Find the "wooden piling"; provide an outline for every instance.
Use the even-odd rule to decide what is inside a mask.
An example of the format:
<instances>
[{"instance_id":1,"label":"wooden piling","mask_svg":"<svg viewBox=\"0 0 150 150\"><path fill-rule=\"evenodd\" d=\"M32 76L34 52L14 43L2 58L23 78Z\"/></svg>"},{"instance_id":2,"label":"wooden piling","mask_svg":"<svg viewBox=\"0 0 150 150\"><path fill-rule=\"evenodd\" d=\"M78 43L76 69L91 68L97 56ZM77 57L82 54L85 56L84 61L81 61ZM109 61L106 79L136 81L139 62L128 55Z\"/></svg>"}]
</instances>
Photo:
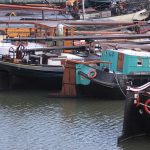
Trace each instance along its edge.
<instances>
[{"instance_id":1,"label":"wooden piling","mask_svg":"<svg viewBox=\"0 0 150 150\"><path fill-rule=\"evenodd\" d=\"M63 85L61 93L62 96L76 97L77 96L76 87L76 77L75 73L76 74L75 64L74 62L70 62L69 60L65 62L67 63L66 64L64 72L63 81Z\"/></svg>"},{"instance_id":2,"label":"wooden piling","mask_svg":"<svg viewBox=\"0 0 150 150\"><path fill-rule=\"evenodd\" d=\"M76 63L72 61L68 60L66 62L63 76L62 87L61 91L57 93L50 93L49 97L50 96L51 97L77 97L76 84L76 69L75 67Z\"/></svg>"}]
</instances>

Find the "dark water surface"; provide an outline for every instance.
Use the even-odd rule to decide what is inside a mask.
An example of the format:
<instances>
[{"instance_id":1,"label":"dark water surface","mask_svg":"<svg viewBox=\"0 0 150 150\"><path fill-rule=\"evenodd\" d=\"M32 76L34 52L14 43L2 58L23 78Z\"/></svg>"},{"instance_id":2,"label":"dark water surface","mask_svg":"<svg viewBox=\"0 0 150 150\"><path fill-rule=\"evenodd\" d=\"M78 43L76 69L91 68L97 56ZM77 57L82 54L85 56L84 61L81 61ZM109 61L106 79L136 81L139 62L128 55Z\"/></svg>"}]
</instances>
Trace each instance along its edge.
<instances>
[{"instance_id":1,"label":"dark water surface","mask_svg":"<svg viewBox=\"0 0 150 150\"><path fill-rule=\"evenodd\" d=\"M42 91L38 90L34 91L28 90L15 90L7 92L1 92L0 95L0 150L123 150L139 150L143 149L150 150L150 139L145 137L137 139L133 139L118 145L117 142L117 138L121 135L123 118L124 100L111 100L89 99L64 99L48 98L47 96L49 91Z\"/></svg>"}]
</instances>

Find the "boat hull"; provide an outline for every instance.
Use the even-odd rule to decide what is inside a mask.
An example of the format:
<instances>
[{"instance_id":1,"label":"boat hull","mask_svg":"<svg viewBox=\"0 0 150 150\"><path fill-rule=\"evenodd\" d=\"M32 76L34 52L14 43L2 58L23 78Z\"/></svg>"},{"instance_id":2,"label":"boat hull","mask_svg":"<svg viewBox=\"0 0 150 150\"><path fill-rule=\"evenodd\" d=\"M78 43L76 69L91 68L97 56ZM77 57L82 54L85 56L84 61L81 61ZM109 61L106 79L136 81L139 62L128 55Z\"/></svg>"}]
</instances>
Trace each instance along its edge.
<instances>
[{"instance_id":1,"label":"boat hull","mask_svg":"<svg viewBox=\"0 0 150 150\"><path fill-rule=\"evenodd\" d=\"M144 110L144 106L143 105L139 105L135 104L134 100L135 100L134 96L134 92L130 91L127 92L127 97L125 103L124 114L123 131L122 136L119 137L118 140L120 142L124 141L130 138L137 137L135 136L148 135L149 137L150 133L150 114L149 114ZM150 98L150 95L148 95L143 93L139 95L140 97L140 102L144 104L146 100Z\"/></svg>"},{"instance_id":2,"label":"boat hull","mask_svg":"<svg viewBox=\"0 0 150 150\"><path fill-rule=\"evenodd\" d=\"M124 95L121 93L117 87L115 88L111 88L106 86L93 83L91 83L91 84L87 86L79 85L77 87L78 98L79 96L82 97L80 96L87 97L95 97L111 99L124 99Z\"/></svg>"},{"instance_id":3,"label":"boat hull","mask_svg":"<svg viewBox=\"0 0 150 150\"><path fill-rule=\"evenodd\" d=\"M129 84L131 84L134 86L139 86L144 84L150 81L150 75L127 75L112 73L105 71L100 70L96 70L97 74L97 76L91 80L89 85L85 85L81 84L77 85L77 89L78 93L80 93L79 95L89 95L107 98L116 99L125 99L126 97L126 89Z\"/></svg>"},{"instance_id":4,"label":"boat hull","mask_svg":"<svg viewBox=\"0 0 150 150\"><path fill-rule=\"evenodd\" d=\"M29 85L31 88L31 85L37 87L42 87L40 88L49 87L61 87L62 81L63 71L63 67L61 66L48 66L30 65L17 64L6 62L4 62L0 61L0 69L3 73L4 72L8 73L9 78L8 79L12 88L13 86L17 85L20 85L21 87L25 85L25 86Z\"/></svg>"}]
</instances>

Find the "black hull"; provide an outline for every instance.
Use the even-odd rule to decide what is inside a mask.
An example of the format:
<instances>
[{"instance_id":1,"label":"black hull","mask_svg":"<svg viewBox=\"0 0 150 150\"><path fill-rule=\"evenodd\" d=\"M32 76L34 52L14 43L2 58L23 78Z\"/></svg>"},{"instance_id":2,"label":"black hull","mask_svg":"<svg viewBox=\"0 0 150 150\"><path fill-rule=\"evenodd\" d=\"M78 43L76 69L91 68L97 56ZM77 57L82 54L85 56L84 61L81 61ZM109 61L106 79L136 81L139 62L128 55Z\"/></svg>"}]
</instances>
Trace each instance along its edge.
<instances>
[{"instance_id":1,"label":"black hull","mask_svg":"<svg viewBox=\"0 0 150 150\"><path fill-rule=\"evenodd\" d=\"M17 64L5 62L0 62L0 68L1 72L4 72L8 74L8 76L7 80L9 80L9 88L16 87L24 87L49 88L53 88L57 87L61 88L62 83L63 69L61 66L45 66L27 65Z\"/></svg>"},{"instance_id":2,"label":"black hull","mask_svg":"<svg viewBox=\"0 0 150 150\"><path fill-rule=\"evenodd\" d=\"M126 90L128 85L132 84L133 88L135 85L135 87L140 86L150 81L150 75L127 75L111 73L106 71L97 70L97 77L92 79L90 84L88 85L77 85L77 93L79 93L78 95L88 96L92 96L108 98L115 99L125 99L126 97Z\"/></svg>"},{"instance_id":3,"label":"black hull","mask_svg":"<svg viewBox=\"0 0 150 150\"><path fill-rule=\"evenodd\" d=\"M144 110L144 106L140 106L140 107L135 105L134 103L133 92L129 91L127 94L127 98L126 98L124 114L123 131L122 136L119 137L118 142L121 142L130 138L137 137L135 136L148 135L149 137L150 133L150 114L149 114ZM145 103L146 100L150 98L150 96L141 94L140 97L142 103Z\"/></svg>"},{"instance_id":4,"label":"black hull","mask_svg":"<svg viewBox=\"0 0 150 150\"><path fill-rule=\"evenodd\" d=\"M79 85L76 87L77 89L78 96L83 97L81 96L86 97L95 97L111 99L125 99L124 95L121 93L119 88L118 87L112 88L102 85L93 83L91 83L91 84L87 86Z\"/></svg>"}]
</instances>

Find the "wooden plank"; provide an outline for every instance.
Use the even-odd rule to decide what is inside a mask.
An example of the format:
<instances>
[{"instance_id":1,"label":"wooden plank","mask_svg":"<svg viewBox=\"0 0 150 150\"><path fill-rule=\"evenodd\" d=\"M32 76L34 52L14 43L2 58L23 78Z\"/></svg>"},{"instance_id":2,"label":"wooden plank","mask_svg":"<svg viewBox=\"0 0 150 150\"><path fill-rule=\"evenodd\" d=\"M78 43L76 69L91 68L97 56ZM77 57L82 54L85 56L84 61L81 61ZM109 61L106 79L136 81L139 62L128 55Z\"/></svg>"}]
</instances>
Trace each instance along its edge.
<instances>
[{"instance_id":1,"label":"wooden plank","mask_svg":"<svg viewBox=\"0 0 150 150\"><path fill-rule=\"evenodd\" d=\"M70 68L65 68L63 78L63 83L66 84L67 82L67 85L70 81L70 76L69 78L70 72Z\"/></svg>"},{"instance_id":2,"label":"wooden plank","mask_svg":"<svg viewBox=\"0 0 150 150\"><path fill-rule=\"evenodd\" d=\"M123 69L124 58L124 54L122 53L118 53L118 60L117 69L120 71L124 70Z\"/></svg>"},{"instance_id":3,"label":"wooden plank","mask_svg":"<svg viewBox=\"0 0 150 150\"><path fill-rule=\"evenodd\" d=\"M74 60L68 60L66 61L71 62L77 64L95 64L99 63L112 64L111 62L101 61L98 60L88 61L83 62Z\"/></svg>"},{"instance_id":4,"label":"wooden plank","mask_svg":"<svg viewBox=\"0 0 150 150\"><path fill-rule=\"evenodd\" d=\"M76 72L75 67L74 69L70 69L69 76L70 76L69 81L70 79L70 84L76 84Z\"/></svg>"}]
</instances>

